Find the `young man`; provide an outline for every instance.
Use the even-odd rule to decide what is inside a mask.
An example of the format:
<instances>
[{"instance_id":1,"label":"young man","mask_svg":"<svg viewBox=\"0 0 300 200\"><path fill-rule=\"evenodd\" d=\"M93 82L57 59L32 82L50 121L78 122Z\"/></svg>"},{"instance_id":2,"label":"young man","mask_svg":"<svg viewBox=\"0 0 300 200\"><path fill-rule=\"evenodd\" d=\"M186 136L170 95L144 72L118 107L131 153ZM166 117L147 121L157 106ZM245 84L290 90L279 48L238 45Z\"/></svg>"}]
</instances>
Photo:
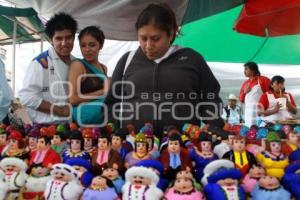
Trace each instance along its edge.
<instances>
[{"instance_id":1,"label":"young man","mask_svg":"<svg viewBox=\"0 0 300 200\"><path fill-rule=\"evenodd\" d=\"M60 13L53 16L46 24L45 32L50 40L52 45L47 51L40 54L31 62L25 75L23 87L19 93L21 103L27 107L33 122L46 124L66 122L70 114L70 107L66 105L67 99L67 86L66 82L69 68L69 65L73 59L71 52L73 48L76 30L77 30L77 22L69 15L64 13Z\"/></svg>"}]
</instances>

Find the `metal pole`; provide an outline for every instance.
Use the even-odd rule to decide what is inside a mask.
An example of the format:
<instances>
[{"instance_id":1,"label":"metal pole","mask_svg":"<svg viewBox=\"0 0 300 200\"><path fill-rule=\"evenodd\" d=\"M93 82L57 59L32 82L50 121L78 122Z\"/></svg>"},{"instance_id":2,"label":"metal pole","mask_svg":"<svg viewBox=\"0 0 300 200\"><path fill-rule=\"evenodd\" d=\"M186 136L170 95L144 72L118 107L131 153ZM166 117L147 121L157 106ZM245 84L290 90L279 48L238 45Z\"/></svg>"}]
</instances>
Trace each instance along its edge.
<instances>
[{"instance_id":1,"label":"metal pole","mask_svg":"<svg viewBox=\"0 0 300 200\"><path fill-rule=\"evenodd\" d=\"M13 56L12 60L13 58L12 63L12 88L14 95L15 93L15 65L16 49L16 38L17 28L17 24L15 20L14 19L13 28Z\"/></svg>"}]
</instances>

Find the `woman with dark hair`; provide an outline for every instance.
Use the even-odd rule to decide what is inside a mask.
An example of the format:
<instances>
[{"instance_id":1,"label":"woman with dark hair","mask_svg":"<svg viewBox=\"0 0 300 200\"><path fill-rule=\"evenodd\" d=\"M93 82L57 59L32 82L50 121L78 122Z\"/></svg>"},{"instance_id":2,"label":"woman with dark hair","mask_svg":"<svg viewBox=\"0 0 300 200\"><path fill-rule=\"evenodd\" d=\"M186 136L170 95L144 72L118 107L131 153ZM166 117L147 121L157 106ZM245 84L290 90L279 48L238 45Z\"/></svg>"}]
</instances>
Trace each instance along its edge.
<instances>
[{"instance_id":1,"label":"woman with dark hair","mask_svg":"<svg viewBox=\"0 0 300 200\"><path fill-rule=\"evenodd\" d=\"M270 90L261 95L258 106L258 114L263 116L262 117L263 121L268 122L275 122L279 120L284 120L294 118L296 113L297 113L297 107L293 97L290 93L285 92L285 88L284 84L285 80L282 76L275 75L271 80L270 86Z\"/></svg>"},{"instance_id":2,"label":"woman with dark hair","mask_svg":"<svg viewBox=\"0 0 300 200\"><path fill-rule=\"evenodd\" d=\"M251 125L256 125L257 109L257 104L260 97L262 93L266 92L269 88L270 82L269 78L266 77L261 75L258 66L255 62L248 62L244 64L244 73L247 78L248 76L248 80L245 81L242 85L242 86L240 90L240 101L246 105L244 105L245 109L244 113L245 117L245 125L249 127L253 126Z\"/></svg>"},{"instance_id":3,"label":"woman with dark hair","mask_svg":"<svg viewBox=\"0 0 300 200\"><path fill-rule=\"evenodd\" d=\"M178 27L174 12L165 4L150 4L140 13L135 25L140 46L136 51L126 53L119 61L113 74L112 79L111 88L106 99L106 103L110 112L108 119L111 121L117 121L121 127L126 127L127 124L133 124L138 131L147 121L153 124L154 133L159 139L162 135L164 125L174 125L179 129L187 122L198 124L203 120L206 123L222 127L224 123L219 114L219 110L221 102L219 95L220 86L203 57L195 51L189 48L183 48L172 44L178 32Z\"/></svg>"},{"instance_id":4,"label":"woman with dark hair","mask_svg":"<svg viewBox=\"0 0 300 200\"><path fill-rule=\"evenodd\" d=\"M102 31L98 27L94 26L88 26L80 32L78 37L80 45L81 52L83 56L83 59L77 59L71 63L69 71L68 79L70 84L69 87L69 103L73 106L73 110L72 114L73 120L80 124L94 124L101 123L100 116L100 109L103 98L101 99L108 87L107 71L107 67L98 61L99 52L102 48L104 44L105 37ZM87 107L83 107L86 103L93 101L96 105L97 103L96 107L91 105Z\"/></svg>"}]
</instances>

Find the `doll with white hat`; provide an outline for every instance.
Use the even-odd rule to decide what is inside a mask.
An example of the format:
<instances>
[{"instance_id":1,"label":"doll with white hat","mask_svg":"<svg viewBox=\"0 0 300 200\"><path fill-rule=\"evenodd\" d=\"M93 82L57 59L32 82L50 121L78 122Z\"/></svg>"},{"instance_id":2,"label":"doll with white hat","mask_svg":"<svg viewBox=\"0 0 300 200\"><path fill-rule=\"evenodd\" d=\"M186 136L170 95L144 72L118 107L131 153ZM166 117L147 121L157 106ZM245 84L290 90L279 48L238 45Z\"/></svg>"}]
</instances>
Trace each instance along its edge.
<instances>
[{"instance_id":1,"label":"doll with white hat","mask_svg":"<svg viewBox=\"0 0 300 200\"><path fill-rule=\"evenodd\" d=\"M122 189L122 195L123 193L122 199L125 200L159 200L163 197L163 192L156 186L159 180L158 176L154 171L149 168L143 167L133 166L126 171L125 176L125 184Z\"/></svg>"},{"instance_id":2,"label":"doll with white hat","mask_svg":"<svg viewBox=\"0 0 300 200\"><path fill-rule=\"evenodd\" d=\"M71 167L71 166L64 164L56 164L52 166L51 174L51 178L47 183L44 195L45 195L45 199L54 200L78 200L83 191L83 187L80 185L79 180L79 176L76 170Z\"/></svg>"},{"instance_id":3,"label":"doll with white hat","mask_svg":"<svg viewBox=\"0 0 300 200\"><path fill-rule=\"evenodd\" d=\"M22 188L20 196L22 196L22 200L43 199L44 197L44 191L46 187L47 182L50 180L50 170L48 167L44 166L41 164L34 164L31 166L30 173L30 174L25 183L24 187Z\"/></svg>"},{"instance_id":4,"label":"doll with white hat","mask_svg":"<svg viewBox=\"0 0 300 200\"><path fill-rule=\"evenodd\" d=\"M18 196L20 190L25 184L25 182L28 176L26 173L27 168L27 164L22 160L18 158L12 157L7 157L9 158L4 158L0 163L0 168L4 171L5 175L5 182L8 187L9 191L7 195L8 199L16 199Z\"/></svg>"},{"instance_id":5,"label":"doll with white hat","mask_svg":"<svg viewBox=\"0 0 300 200\"><path fill-rule=\"evenodd\" d=\"M6 195L8 191L8 187L6 183L5 182L5 175L3 171L1 169L0 171L0 200L4 200L6 197Z\"/></svg>"}]
</instances>

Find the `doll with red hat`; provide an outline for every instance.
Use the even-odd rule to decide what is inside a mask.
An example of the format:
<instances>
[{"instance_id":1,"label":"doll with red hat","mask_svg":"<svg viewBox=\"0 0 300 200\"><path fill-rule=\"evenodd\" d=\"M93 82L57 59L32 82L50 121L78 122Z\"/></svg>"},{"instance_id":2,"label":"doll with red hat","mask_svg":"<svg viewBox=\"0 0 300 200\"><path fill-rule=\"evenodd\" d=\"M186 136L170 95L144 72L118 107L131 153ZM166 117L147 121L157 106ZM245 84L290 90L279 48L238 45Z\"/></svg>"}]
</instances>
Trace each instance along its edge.
<instances>
[{"instance_id":1,"label":"doll with red hat","mask_svg":"<svg viewBox=\"0 0 300 200\"><path fill-rule=\"evenodd\" d=\"M277 133L273 131L270 131L267 136L266 141L266 150L259 153L256 157L257 161L266 169L266 173L267 175L276 177L280 180L284 174L284 168L289 165L288 157L283 154L281 150L281 139Z\"/></svg>"},{"instance_id":2,"label":"doll with red hat","mask_svg":"<svg viewBox=\"0 0 300 200\"><path fill-rule=\"evenodd\" d=\"M70 142L70 146L65 152L64 151L62 156L64 164L68 159L73 158L80 158L85 159L89 161L91 160L91 158L88 152L84 151L84 142L81 131L75 130L70 132L70 137L69 135Z\"/></svg>"},{"instance_id":3,"label":"doll with red hat","mask_svg":"<svg viewBox=\"0 0 300 200\"><path fill-rule=\"evenodd\" d=\"M149 152L148 151L148 144L149 146L147 139L143 133L140 133L136 134L134 145L134 151L131 152L126 155L125 160L125 166L127 169L134 165L138 162L142 160L153 159L153 158Z\"/></svg>"},{"instance_id":4,"label":"doll with red hat","mask_svg":"<svg viewBox=\"0 0 300 200\"><path fill-rule=\"evenodd\" d=\"M167 149L163 150L163 151L160 156L159 161L163 164L164 168L164 175L168 180L172 180L175 176L178 171L185 170L191 170L192 168L192 164L189 155L188 151L182 147L182 143L181 136L178 134L173 134L169 137L168 142L168 144Z\"/></svg>"},{"instance_id":5,"label":"doll with red hat","mask_svg":"<svg viewBox=\"0 0 300 200\"><path fill-rule=\"evenodd\" d=\"M25 143L24 140L23 136L21 132L16 130L12 130L9 135L8 140L8 144L3 150L1 154L1 156L2 158L7 157L16 157L26 161L27 160L29 155L27 151L24 148Z\"/></svg>"},{"instance_id":6,"label":"doll with red hat","mask_svg":"<svg viewBox=\"0 0 300 200\"><path fill-rule=\"evenodd\" d=\"M243 137L239 135L238 135L234 137L232 141L232 150L224 154L223 159L227 159L232 161L235 165L235 167L241 171L244 177L247 174L252 165L256 165L257 163L255 158L253 154L249 152L245 149L246 145L246 139Z\"/></svg>"},{"instance_id":7,"label":"doll with red hat","mask_svg":"<svg viewBox=\"0 0 300 200\"><path fill-rule=\"evenodd\" d=\"M98 137L97 149L94 153L92 157L92 162L94 173L95 174L100 175L105 168L108 167L112 167L116 169L122 170L123 168L123 162L119 153L111 148L111 142L109 134L103 130L102 130L99 136Z\"/></svg>"},{"instance_id":8,"label":"doll with red hat","mask_svg":"<svg viewBox=\"0 0 300 200\"><path fill-rule=\"evenodd\" d=\"M37 146L36 150L35 150L30 153L29 166L33 165L34 164L42 164L43 167L50 168L55 164L61 162L61 159L58 153L55 152L51 147L51 139L49 136L45 135L42 135L38 137Z\"/></svg>"},{"instance_id":9,"label":"doll with red hat","mask_svg":"<svg viewBox=\"0 0 300 200\"><path fill-rule=\"evenodd\" d=\"M83 128L82 133L83 138L84 142L84 150L90 154L91 157L96 150L95 146L97 137L95 133L95 129L94 128L94 132L92 128Z\"/></svg>"},{"instance_id":10,"label":"doll with red hat","mask_svg":"<svg viewBox=\"0 0 300 200\"><path fill-rule=\"evenodd\" d=\"M7 199L16 199L18 196L21 189L25 184L25 182L28 176L26 173L27 168L27 164L24 161L19 158L13 157L7 157L3 159L2 159L0 163L0 168L4 171L5 177L4 177L6 185L7 185L8 189ZM1 187L0 190L2 189Z\"/></svg>"},{"instance_id":11,"label":"doll with red hat","mask_svg":"<svg viewBox=\"0 0 300 200\"><path fill-rule=\"evenodd\" d=\"M197 143L194 148L190 149L189 155L191 159L195 164L195 176L197 181L200 181L203 175L203 170L207 164L214 160L218 159L217 155L212 152L212 139L211 135L206 132L203 132L199 135Z\"/></svg>"}]
</instances>

